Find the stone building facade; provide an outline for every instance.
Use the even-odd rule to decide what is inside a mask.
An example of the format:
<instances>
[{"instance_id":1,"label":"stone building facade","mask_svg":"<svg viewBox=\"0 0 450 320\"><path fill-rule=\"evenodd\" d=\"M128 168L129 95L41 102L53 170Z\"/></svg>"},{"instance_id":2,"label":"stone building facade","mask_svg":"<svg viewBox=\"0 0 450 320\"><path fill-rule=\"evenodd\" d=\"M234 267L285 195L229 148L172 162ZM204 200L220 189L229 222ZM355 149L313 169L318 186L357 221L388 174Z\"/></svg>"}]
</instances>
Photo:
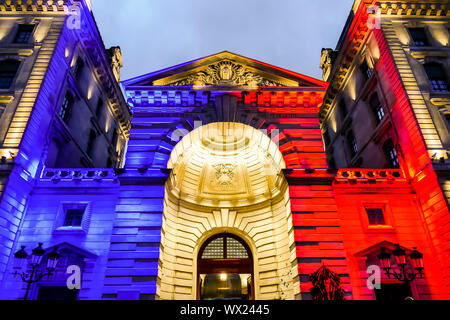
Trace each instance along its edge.
<instances>
[{"instance_id":1,"label":"stone building facade","mask_svg":"<svg viewBox=\"0 0 450 320\"><path fill-rule=\"evenodd\" d=\"M448 44L439 35L448 34L448 6L442 1L380 3L380 11L371 11L374 1L356 1L335 51L324 49L321 60L325 82L226 51L121 82L127 98L123 99L119 86L121 55L118 47L105 50L87 1L32 1L28 7L18 1L5 1L0 4L1 21L27 16L27 26L43 16L49 28L57 21L57 32L38 39L53 43L52 49L35 51L37 57L43 53L48 63L30 60L29 67L41 72L42 85L33 74L21 76L25 84L40 85L23 98L27 90L5 99L4 120L24 127L1 123L4 134L3 188L0 208L2 267L0 271L0 299L23 299L27 287L13 273L16 269L14 255L23 245L28 252L40 242L47 253L56 246L61 255L53 276L43 279L30 287L29 299L100 299L117 300L238 298L247 299L311 299L311 274L324 265L339 275L346 299L374 300L387 298L448 299L450 295L448 249L448 205L445 195L447 179L446 81L438 70L448 66ZM370 267L380 265L377 257L382 249L392 252L398 244L409 256L416 247L423 255L425 276L406 284L380 272L381 289L375 291L367 286ZM67 288L69 266L77 266L82 274L79 288ZM420 47L414 48L400 34L411 26L419 28L431 21L425 31L412 31ZM0 60L0 85L5 83L13 63L2 69ZM218 282L230 290L227 294L216 290ZM6 41L4 50L10 51L17 46ZM430 69L422 69L431 56ZM72 28L79 21L82 28Z\"/></svg>"},{"instance_id":2,"label":"stone building facade","mask_svg":"<svg viewBox=\"0 0 450 320\"><path fill-rule=\"evenodd\" d=\"M329 166L337 168L401 168L410 184L423 214L430 236L436 248L436 254L441 262L443 274L448 274L450 235L448 228L450 218L448 211L450 179L449 174L449 114L450 109L449 74L449 21L446 1L399 1L395 2L375 1L356 1L335 51L327 48L322 51L321 66L324 72L324 78L330 85L320 111L321 125ZM447 275L446 286L450 285Z\"/></svg>"},{"instance_id":3,"label":"stone building facade","mask_svg":"<svg viewBox=\"0 0 450 320\"><path fill-rule=\"evenodd\" d=\"M92 16L90 1L1 1L0 6L0 113L0 151L1 155L0 172L1 197L0 212L0 270L3 279L16 242L24 225L24 216L30 202L30 197L41 175L43 168L68 167L78 168L113 167L121 166L129 130L130 111L120 90L117 65L121 64L120 50L116 47L107 52L104 48L100 35Z\"/></svg>"}]
</instances>

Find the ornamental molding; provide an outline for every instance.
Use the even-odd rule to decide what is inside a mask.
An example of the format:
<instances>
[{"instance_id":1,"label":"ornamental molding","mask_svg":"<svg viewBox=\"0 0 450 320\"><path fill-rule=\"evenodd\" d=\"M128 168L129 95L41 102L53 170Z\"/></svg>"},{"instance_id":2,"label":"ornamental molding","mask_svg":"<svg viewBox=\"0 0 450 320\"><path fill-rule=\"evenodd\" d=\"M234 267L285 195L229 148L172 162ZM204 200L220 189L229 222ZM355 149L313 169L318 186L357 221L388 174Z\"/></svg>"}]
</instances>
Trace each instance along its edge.
<instances>
[{"instance_id":1,"label":"ornamental molding","mask_svg":"<svg viewBox=\"0 0 450 320\"><path fill-rule=\"evenodd\" d=\"M207 86L246 86L250 87L267 86L285 86L285 84L264 78L264 77L251 71L246 67L240 64L235 63L230 60L223 60L219 62L208 66L201 71L190 75L183 79L172 82L166 85L173 86L200 86L198 87Z\"/></svg>"},{"instance_id":2,"label":"ornamental molding","mask_svg":"<svg viewBox=\"0 0 450 320\"><path fill-rule=\"evenodd\" d=\"M68 6L77 2L79 3L81 1L69 0L5 0L0 2L0 11L3 12L10 12L8 13L17 12L21 13L24 12L59 12L68 12Z\"/></svg>"},{"instance_id":3,"label":"ornamental molding","mask_svg":"<svg viewBox=\"0 0 450 320\"><path fill-rule=\"evenodd\" d=\"M399 1L395 2L381 2L379 5L381 9L381 14L387 15L400 16L444 16L448 15L448 6L446 5L446 1L425 2L425 1L420 2L404 1Z\"/></svg>"},{"instance_id":4,"label":"ornamental molding","mask_svg":"<svg viewBox=\"0 0 450 320\"><path fill-rule=\"evenodd\" d=\"M218 163L214 165L213 166L213 167L216 171L216 183L219 185L223 186L227 185L231 185L234 177L235 175L234 171L237 165L236 164L226 163Z\"/></svg>"}]
</instances>

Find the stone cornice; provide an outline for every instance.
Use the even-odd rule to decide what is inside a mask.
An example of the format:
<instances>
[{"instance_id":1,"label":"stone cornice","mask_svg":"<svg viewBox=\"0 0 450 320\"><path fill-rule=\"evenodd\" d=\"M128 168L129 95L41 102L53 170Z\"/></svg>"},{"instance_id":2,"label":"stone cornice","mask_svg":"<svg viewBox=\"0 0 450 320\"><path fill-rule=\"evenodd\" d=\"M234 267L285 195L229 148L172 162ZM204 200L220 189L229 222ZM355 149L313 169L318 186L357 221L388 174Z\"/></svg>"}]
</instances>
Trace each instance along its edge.
<instances>
[{"instance_id":1,"label":"stone cornice","mask_svg":"<svg viewBox=\"0 0 450 320\"><path fill-rule=\"evenodd\" d=\"M0 12L17 13L26 13L47 12L51 13L64 12L68 12L68 6L77 2L81 2L82 1L68 0L8 0L0 1Z\"/></svg>"},{"instance_id":2,"label":"stone cornice","mask_svg":"<svg viewBox=\"0 0 450 320\"><path fill-rule=\"evenodd\" d=\"M385 15L398 16L449 16L448 7L448 1L436 0L434 1L377 1L376 3L380 6L381 10L381 14Z\"/></svg>"}]
</instances>

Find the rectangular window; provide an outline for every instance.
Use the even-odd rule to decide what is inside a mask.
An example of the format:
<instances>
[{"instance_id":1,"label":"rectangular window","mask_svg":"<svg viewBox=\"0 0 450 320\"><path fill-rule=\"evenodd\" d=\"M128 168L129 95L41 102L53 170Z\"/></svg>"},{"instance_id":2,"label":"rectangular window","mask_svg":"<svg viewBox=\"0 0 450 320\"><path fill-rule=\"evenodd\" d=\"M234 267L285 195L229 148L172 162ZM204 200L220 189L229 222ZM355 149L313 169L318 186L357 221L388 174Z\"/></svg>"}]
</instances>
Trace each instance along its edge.
<instances>
[{"instance_id":1,"label":"rectangular window","mask_svg":"<svg viewBox=\"0 0 450 320\"><path fill-rule=\"evenodd\" d=\"M398 156L397 152L395 148L393 148L388 151L388 154L391 166L394 168L398 168L399 167L399 163Z\"/></svg>"},{"instance_id":2,"label":"rectangular window","mask_svg":"<svg viewBox=\"0 0 450 320\"><path fill-rule=\"evenodd\" d=\"M388 139L383 146L383 149L385 153L389 163L389 167L392 168L398 168L399 166L399 162L398 153L391 139Z\"/></svg>"},{"instance_id":3,"label":"rectangular window","mask_svg":"<svg viewBox=\"0 0 450 320\"><path fill-rule=\"evenodd\" d=\"M69 120L70 114L71 109L74 101L72 95L68 92L67 92L64 98L64 100L60 111L60 115L64 122L66 122Z\"/></svg>"},{"instance_id":4,"label":"rectangular window","mask_svg":"<svg viewBox=\"0 0 450 320\"><path fill-rule=\"evenodd\" d=\"M370 101L370 105L375 115L377 123L378 124L384 119L385 115L384 110L380 101L377 94L376 93L371 97Z\"/></svg>"},{"instance_id":5,"label":"rectangular window","mask_svg":"<svg viewBox=\"0 0 450 320\"><path fill-rule=\"evenodd\" d=\"M32 24L21 24L20 26L19 24L18 30L16 36L14 40L14 43L22 43L20 44L28 43L30 39L34 29L34 25Z\"/></svg>"},{"instance_id":6,"label":"rectangular window","mask_svg":"<svg viewBox=\"0 0 450 320\"><path fill-rule=\"evenodd\" d=\"M20 65L20 61L12 59L5 59L7 60L2 60L0 63L0 89L9 89L12 85Z\"/></svg>"},{"instance_id":7,"label":"rectangular window","mask_svg":"<svg viewBox=\"0 0 450 320\"><path fill-rule=\"evenodd\" d=\"M412 41L414 46L419 47L429 46L429 43L428 38L426 34L425 28L409 28L409 31L411 35Z\"/></svg>"},{"instance_id":8,"label":"rectangular window","mask_svg":"<svg viewBox=\"0 0 450 320\"><path fill-rule=\"evenodd\" d=\"M101 119L100 118L103 112L104 102L100 97L97 102L96 111L96 115L97 119Z\"/></svg>"},{"instance_id":9,"label":"rectangular window","mask_svg":"<svg viewBox=\"0 0 450 320\"><path fill-rule=\"evenodd\" d=\"M447 73L445 72L443 64L434 62L432 62L424 64L424 69L430 82L433 91L441 92L445 92L448 91L447 77Z\"/></svg>"},{"instance_id":10,"label":"rectangular window","mask_svg":"<svg viewBox=\"0 0 450 320\"><path fill-rule=\"evenodd\" d=\"M385 225L385 221L383 211L383 209L379 208L366 208L366 210L369 222L369 225Z\"/></svg>"},{"instance_id":11,"label":"rectangular window","mask_svg":"<svg viewBox=\"0 0 450 320\"><path fill-rule=\"evenodd\" d=\"M323 135L325 147L326 149L329 146L331 141L329 133L327 128L325 128L325 132L324 130Z\"/></svg>"},{"instance_id":12,"label":"rectangular window","mask_svg":"<svg viewBox=\"0 0 450 320\"><path fill-rule=\"evenodd\" d=\"M74 68L73 72L74 72L76 78L79 79L81 75L83 67L84 67L84 62L81 57L78 57L75 65Z\"/></svg>"},{"instance_id":13,"label":"rectangular window","mask_svg":"<svg viewBox=\"0 0 450 320\"><path fill-rule=\"evenodd\" d=\"M434 79L430 80L430 83L433 91L442 92L448 91L448 89L447 84L445 80L437 79Z\"/></svg>"},{"instance_id":14,"label":"rectangular window","mask_svg":"<svg viewBox=\"0 0 450 320\"><path fill-rule=\"evenodd\" d=\"M343 122L347 115L347 109L346 104L344 99L343 98L339 101L338 106L338 110L341 118L341 122Z\"/></svg>"},{"instance_id":15,"label":"rectangular window","mask_svg":"<svg viewBox=\"0 0 450 320\"><path fill-rule=\"evenodd\" d=\"M118 133L116 129L114 129L113 132L112 140L111 141L114 148L114 151L116 151L117 144L118 140Z\"/></svg>"},{"instance_id":16,"label":"rectangular window","mask_svg":"<svg viewBox=\"0 0 450 320\"><path fill-rule=\"evenodd\" d=\"M66 209L65 214L65 216L63 226L70 226L81 227L84 213L86 209Z\"/></svg>"},{"instance_id":17,"label":"rectangular window","mask_svg":"<svg viewBox=\"0 0 450 320\"><path fill-rule=\"evenodd\" d=\"M89 156L92 157L93 152L94 148L95 141L97 137L96 131L92 130L91 129L87 146L87 151L86 151Z\"/></svg>"},{"instance_id":18,"label":"rectangular window","mask_svg":"<svg viewBox=\"0 0 450 320\"><path fill-rule=\"evenodd\" d=\"M356 140L352 131L350 131L347 135L347 140L350 147L350 149L352 157L355 156L358 151L357 141Z\"/></svg>"},{"instance_id":19,"label":"rectangular window","mask_svg":"<svg viewBox=\"0 0 450 320\"><path fill-rule=\"evenodd\" d=\"M368 80L372 75L372 70L368 65L366 61L364 60L360 67L361 69L361 71L365 79Z\"/></svg>"}]
</instances>

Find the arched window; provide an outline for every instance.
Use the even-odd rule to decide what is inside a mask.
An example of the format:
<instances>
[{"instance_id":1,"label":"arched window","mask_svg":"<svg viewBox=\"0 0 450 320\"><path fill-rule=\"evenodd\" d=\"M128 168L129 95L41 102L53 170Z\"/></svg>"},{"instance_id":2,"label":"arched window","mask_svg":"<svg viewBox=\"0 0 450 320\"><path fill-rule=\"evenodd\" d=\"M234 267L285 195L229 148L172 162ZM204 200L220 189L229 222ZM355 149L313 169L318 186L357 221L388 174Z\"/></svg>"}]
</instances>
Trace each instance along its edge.
<instances>
[{"instance_id":1,"label":"arched window","mask_svg":"<svg viewBox=\"0 0 450 320\"><path fill-rule=\"evenodd\" d=\"M370 101L370 106L375 116L378 125L381 121L382 121L385 115L383 107L378 97L377 93L375 93L371 96Z\"/></svg>"},{"instance_id":2,"label":"arched window","mask_svg":"<svg viewBox=\"0 0 450 320\"><path fill-rule=\"evenodd\" d=\"M7 59L9 60L4 60L0 62L0 89L8 89L10 88L17 73L18 69L20 65L20 61L12 59Z\"/></svg>"},{"instance_id":3,"label":"arched window","mask_svg":"<svg viewBox=\"0 0 450 320\"><path fill-rule=\"evenodd\" d=\"M251 251L247 244L240 238L231 234L227 233L217 235L212 237L205 242L201 248L198 255L198 299L242 299L246 300L254 298L253 269L253 259Z\"/></svg>"},{"instance_id":4,"label":"arched window","mask_svg":"<svg viewBox=\"0 0 450 320\"><path fill-rule=\"evenodd\" d=\"M210 240L202 250L201 255L201 259L249 259L249 254L247 245L241 240L233 236L221 235L218 237Z\"/></svg>"},{"instance_id":5,"label":"arched window","mask_svg":"<svg viewBox=\"0 0 450 320\"><path fill-rule=\"evenodd\" d=\"M424 68L427 75L429 79L432 89L432 90L440 92L447 91L448 91L448 87L447 76L441 64L434 62L430 62L432 63L428 63L424 64Z\"/></svg>"},{"instance_id":6,"label":"arched window","mask_svg":"<svg viewBox=\"0 0 450 320\"><path fill-rule=\"evenodd\" d=\"M389 140L388 140L384 143L383 148L385 154L388 160L389 166L389 167L393 168L397 168L399 167L399 163L398 154L393 142L390 138Z\"/></svg>"}]
</instances>

